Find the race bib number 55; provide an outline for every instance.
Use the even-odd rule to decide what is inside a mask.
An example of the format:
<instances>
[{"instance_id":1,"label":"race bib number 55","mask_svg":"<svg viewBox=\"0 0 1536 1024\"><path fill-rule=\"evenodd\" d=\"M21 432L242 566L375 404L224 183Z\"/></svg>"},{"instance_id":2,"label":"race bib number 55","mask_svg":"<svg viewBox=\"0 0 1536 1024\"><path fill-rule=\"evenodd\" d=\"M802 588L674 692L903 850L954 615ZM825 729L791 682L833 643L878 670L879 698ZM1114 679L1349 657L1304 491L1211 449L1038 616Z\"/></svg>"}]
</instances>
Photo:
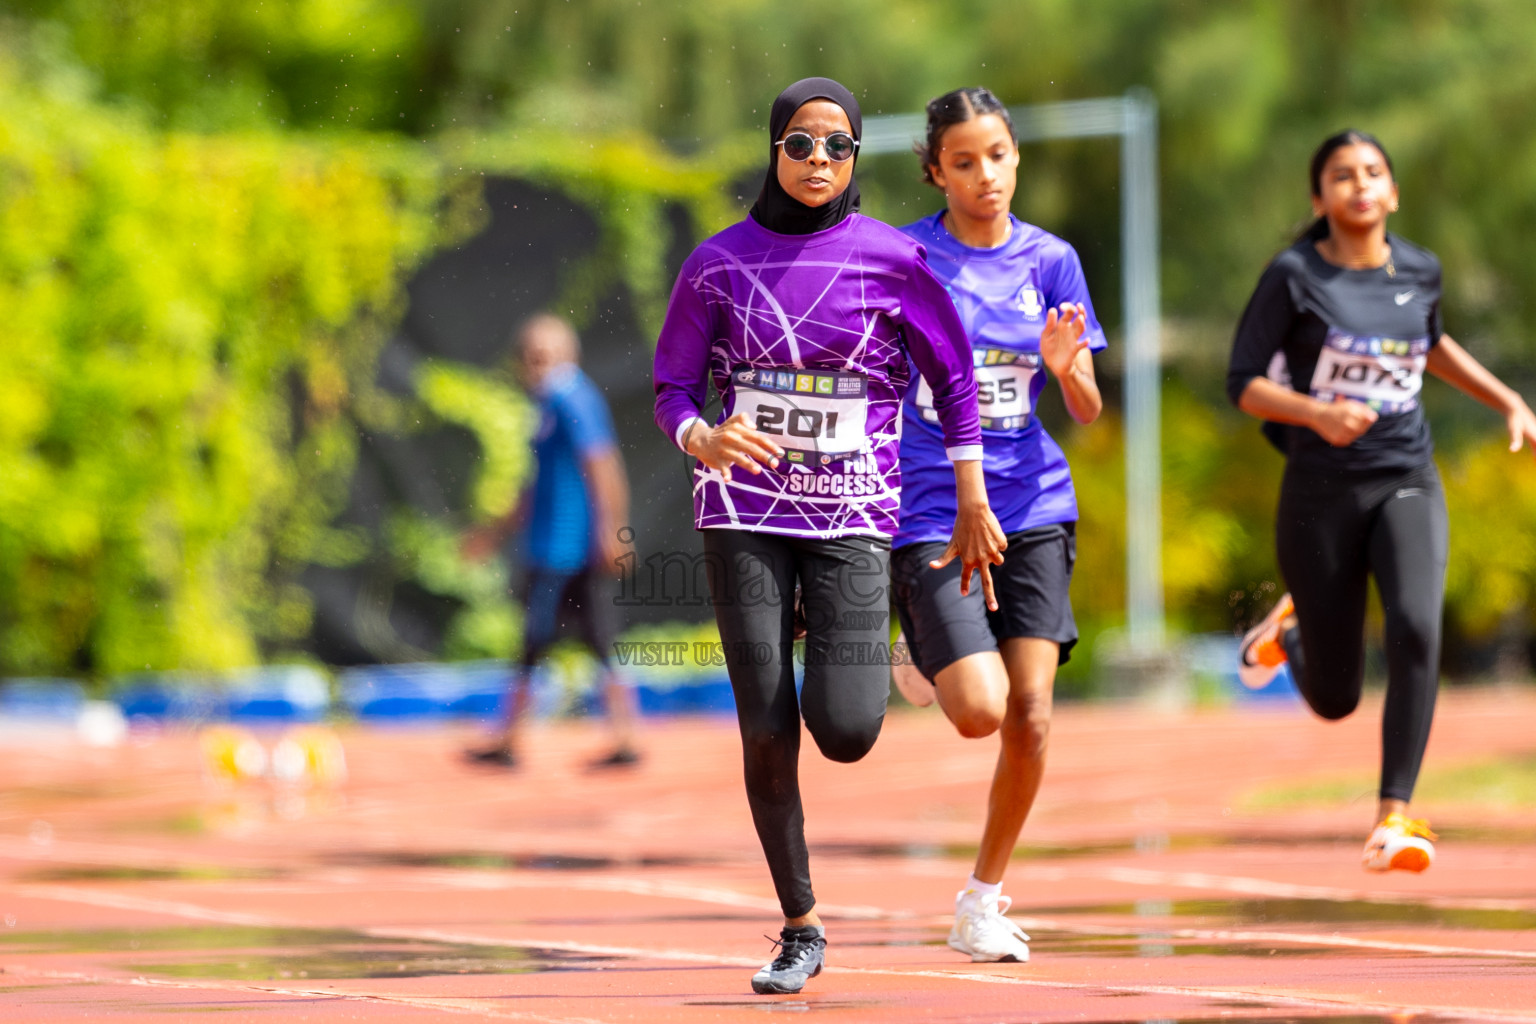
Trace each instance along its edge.
<instances>
[{"instance_id":1,"label":"race bib number 55","mask_svg":"<svg viewBox=\"0 0 1536 1024\"><path fill-rule=\"evenodd\" d=\"M740 411L757 430L770 436L786 451L785 462L803 465L823 465L861 452L866 445L867 403L867 377L851 372L817 369L736 367L732 372L732 416Z\"/></svg>"},{"instance_id":2,"label":"race bib number 55","mask_svg":"<svg viewBox=\"0 0 1536 1024\"><path fill-rule=\"evenodd\" d=\"M982 429L1002 431L1019 429L1027 424L1032 413L1031 385L1042 361L1038 352L1021 352L992 348L972 350L978 389L978 408ZM924 420L936 424L939 418L933 407L933 393L926 379L920 377L915 402Z\"/></svg>"},{"instance_id":3,"label":"race bib number 55","mask_svg":"<svg viewBox=\"0 0 1536 1024\"><path fill-rule=\"evenodd\" d=\"M1407 412L1417 407L1430 341L1428 337L1404 340L1349 335L1330 327L1310 383L1311 396L1326 402L1340 396L1365 403L1380 413L1389 415Z\"/></svg>"}]
</instances>

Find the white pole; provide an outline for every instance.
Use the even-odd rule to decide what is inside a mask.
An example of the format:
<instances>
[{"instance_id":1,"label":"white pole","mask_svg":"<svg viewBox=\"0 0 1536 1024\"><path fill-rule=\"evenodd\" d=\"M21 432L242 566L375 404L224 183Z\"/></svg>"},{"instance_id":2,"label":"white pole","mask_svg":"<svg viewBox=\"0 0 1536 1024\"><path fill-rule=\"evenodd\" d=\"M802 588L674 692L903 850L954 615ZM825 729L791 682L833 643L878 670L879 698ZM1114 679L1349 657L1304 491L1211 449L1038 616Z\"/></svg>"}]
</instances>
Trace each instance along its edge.
<instances>
[{"instance_id":1,"label":"white pole","mask_svg":"<svg viewBox=\"0 0 1536 1024\"><path fill-rule=\"evenodd\" d=\"M1157 107L1149 91L1135 88L1123 98L1124 130L1121 137L1122 247L1125 324L1124 400L1127 566L1127 616L1130 648L1136 652L1154 652L1164 647L1165 637L1161 551L1160 397L1161 384L1157 175Z\"/></svg>"}]
</instances>

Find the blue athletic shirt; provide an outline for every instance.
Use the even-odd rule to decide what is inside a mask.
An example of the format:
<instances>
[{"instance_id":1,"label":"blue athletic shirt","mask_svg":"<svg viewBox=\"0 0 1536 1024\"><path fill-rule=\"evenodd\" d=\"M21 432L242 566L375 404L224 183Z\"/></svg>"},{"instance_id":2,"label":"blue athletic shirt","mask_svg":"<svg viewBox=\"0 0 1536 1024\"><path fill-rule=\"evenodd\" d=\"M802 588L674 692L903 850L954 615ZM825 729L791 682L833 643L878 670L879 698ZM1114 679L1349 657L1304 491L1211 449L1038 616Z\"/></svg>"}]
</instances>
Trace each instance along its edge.
<instances>
[{"instance_id":1,"label":"blue athletic shirt","mask_svg":"<svg viewBox=\"0 0 1536 1024\"><path fill-rule=\"evenodd\" d=\"M530 514L525 533L527 567L574 572L587 566L592 557L592 502L582 470L583 458L617 445L608 406L595 384L574 363L552 370L539 390L540 421L532 445L537 464Z\"/></svg>"},{"instance_id":2,"label":"blue athletic shirt","mask_svg":"<svg viewBox=\"0 0 1536 1024\"><path fill-rule=\"evenodd\" d=\"M986 489L993 510L1006 533L1078 519L1075 494L1065 456L1034 415L1035 404L1046 385L1047 372L1038 349L1048 310L1069 301L1087 307L1086 339L1094 353L1108 346L1094 313L1077 253L1068 242L1010 215L1011 233L1005 244L995 248L974 248L961 243L944 227L942 211L901 229L925 247L930 268L946 287L966 327L978 380ZM900 460L902 491L899 527L892 546L950 539L957 510L953 468L945 454L942 433L929 408L929 390L913 370L913 382L904 399Z\"/></svg>"}]
</instances>

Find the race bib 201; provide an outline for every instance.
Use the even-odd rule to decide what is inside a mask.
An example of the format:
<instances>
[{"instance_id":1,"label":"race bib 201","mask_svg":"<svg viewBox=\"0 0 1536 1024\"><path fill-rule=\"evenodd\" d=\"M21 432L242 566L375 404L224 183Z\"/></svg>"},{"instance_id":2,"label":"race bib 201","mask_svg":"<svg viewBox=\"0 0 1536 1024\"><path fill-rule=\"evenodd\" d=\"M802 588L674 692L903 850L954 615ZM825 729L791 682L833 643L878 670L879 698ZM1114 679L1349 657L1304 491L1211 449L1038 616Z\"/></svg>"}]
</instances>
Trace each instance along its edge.
<instances>
[{"instance_id":1,"label":"race bib 201","mask_svg":"<svg viewBox=\"0 0 1536 1024\"><path fill-rule=\"evenodd\" d=\"M792 465L824 465L859 453L865 448L868 405L867 377L846 371L784 367L761 368L741 366L731 370L732 404L728 414L745 413L753 428L772 437L786 452L785 461Z\"/></svg>"},{"instance_id":2,"label":"race bib 201","mask_svg":"<svg viewBox=\"0 0 1536 1024\"><path fill-rule=\"evenodd\" d=\"M1339 396L1365 403L1381 414L1391 415L1410 411L1418 406L1430 341L1428 337L1404 340L1350 335L1330 326L1310 383L1310 394L1318 400L1328 402Z\"/></svg>"},{"instance_id":3,"label":"race bib 201","mask_svg":"<svg viewBox=\"0 0 1536 1024\"><path fill-rule=\"evenodd\" d=\"M982 429L999 431L1014 430L1026 426L1032 414L1031 385L1041 363L1039 352L1022 352L993 348L973 349L973 358L978 389L978 408ZM933 407L933 393L926 379L920 377L915 402L924 420L936 424L939 418Z\"/></svg>"}]
</instances>

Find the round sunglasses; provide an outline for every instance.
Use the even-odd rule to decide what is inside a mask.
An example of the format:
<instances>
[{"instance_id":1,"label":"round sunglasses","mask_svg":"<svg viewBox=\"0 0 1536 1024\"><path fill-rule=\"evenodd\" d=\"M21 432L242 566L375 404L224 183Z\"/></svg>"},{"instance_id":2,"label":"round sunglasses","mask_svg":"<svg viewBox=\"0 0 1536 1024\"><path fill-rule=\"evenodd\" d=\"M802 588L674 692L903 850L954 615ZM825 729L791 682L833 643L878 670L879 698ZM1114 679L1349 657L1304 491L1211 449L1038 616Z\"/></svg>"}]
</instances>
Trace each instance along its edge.
<instances>
[{"instance_id":1,"label":"round sunglasses","mask_svg":"<svg viewBox=\"0 0 1536 1024\"><path fill-rule=\"evenodd\" d=\"M844 132L834 132L823 138L816 138L805 132L793 132L774 144L783 148L784 156L795 162L803 162L811 158L818 143L824 144L828 159L837 163L845 162L854 156L860 142Z\"/></svg>"}]
</instances>

